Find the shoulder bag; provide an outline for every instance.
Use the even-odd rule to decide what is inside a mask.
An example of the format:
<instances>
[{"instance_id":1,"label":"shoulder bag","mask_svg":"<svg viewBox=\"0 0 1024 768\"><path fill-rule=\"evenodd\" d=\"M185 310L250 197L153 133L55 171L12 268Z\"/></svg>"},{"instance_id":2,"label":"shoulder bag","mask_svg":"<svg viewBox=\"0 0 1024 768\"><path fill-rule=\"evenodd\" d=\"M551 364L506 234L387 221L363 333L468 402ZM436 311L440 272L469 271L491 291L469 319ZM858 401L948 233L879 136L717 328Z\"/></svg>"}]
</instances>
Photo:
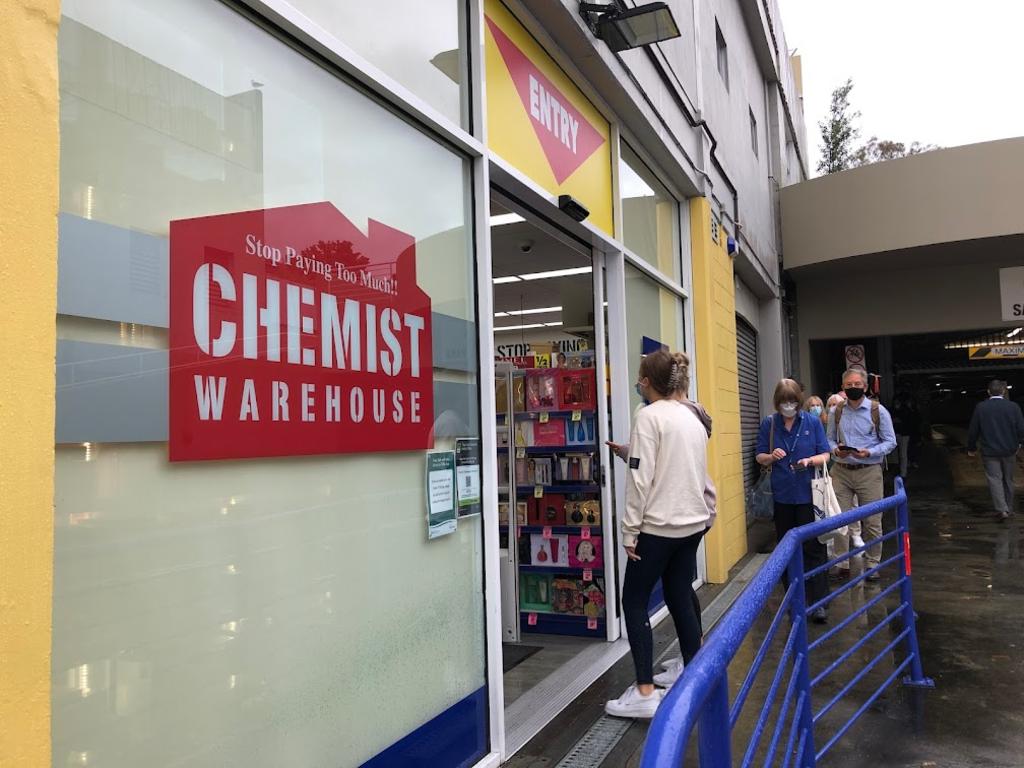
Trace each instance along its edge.
<instances>
[{"instance_id":1,"label":"shoulder bag","mask_svg":"<svg viewBox=\"0 0 1024 768\"><path fill-rule=\"evenodd\" d=\"M750 492L749 503L755 519L771 520L774 516L774 500L771 482L771 475L772 469L770 465L761 469L761 474ZM774 452L774 414L771 418L771 425L769 447L769 454Z\"/></svg>"}]
</instances>

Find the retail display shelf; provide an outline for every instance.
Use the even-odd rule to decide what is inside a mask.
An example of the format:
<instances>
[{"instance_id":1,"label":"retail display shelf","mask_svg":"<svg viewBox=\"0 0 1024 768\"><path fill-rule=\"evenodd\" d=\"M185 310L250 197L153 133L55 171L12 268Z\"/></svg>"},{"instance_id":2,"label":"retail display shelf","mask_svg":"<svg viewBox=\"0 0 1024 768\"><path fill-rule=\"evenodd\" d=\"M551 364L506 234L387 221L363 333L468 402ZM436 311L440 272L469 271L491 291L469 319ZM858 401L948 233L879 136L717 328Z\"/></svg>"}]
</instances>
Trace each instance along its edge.
<instances>
[{"instance_id":1,"label":"retail display shelf","mask_svg":"<svg viewBox=\"0 0 1024 768\"><path fill-rule=\"evenodd\" d=\"M520 624L523 633L557 634L590 637L602 637L606 632L606 619L602 617L596 620L596 628L588 629L588 617L579 615L565 614L550 612L539 612L521 611ZM529 618L532 613L535 617L536 623L531 626Z\"/></svg>"},{"instance_id":2,"label":"retail display shelf","mask_svg":"<svg viewBox=\"0 0 1024 768\"><path fill-rule=\"evenodd\" d=\"M585 528L590 528L590 532L591 536L601 536L601 525L552 525L551 530L552 534L567 534L570 536L575 536ZM522 534L543 534L545 525L519 525L516 529ZM497 526L503 530L510 525L506 522L500 522Z\"/></svg>"},{"instance_id":3,"label":"retail display shelf","mask_svg":"<svg viewBox=\"0 0 1024 768\"><path fill-rule=\"evenodd\" d=\"M564 494L585 493L596 493L600 492L600 485L596 483L578 484L550 485L539 486L546 493ZM518 486L517 495L521 496L533 494L537 486L529 485Z\"/></svg>"},{"instance_id":4,"label":"retail display shelf","mask_svg":"<svg viewBox=\"0 0 1024 768\"><path fill-rule=\"evenodd\" d=\"M584 528L589 528L592 535L601 535L602 528L600 525L588 526L559 526L551 526L551 530L553 534L563 534L576 535ZM530 525L520 525L516 527L520 533L527 534L542 534L545 528L544 526ZM507 523L501 523L499 527L504 530L508 527Z\"/></svg>"},{"instance_id":5,"label":"retail display shelf","mask_svg":"<svg viewBox=\"0 0 1024 768\"><path fill-rule=\"evenodd\" d=\"M569 575L578 576L583 574L586 569L566 566L552 566L519 564L520 572L527 573L540 573L556 575ZM603 576L604 572L603 566L599 569L588 569L598 576Z\"/></svg>"},{"instance_id":6,"label":"retail display shelf","mask_svg":"<svg viewBox=\"0 0 1024 768\"><path fill-rule=\"evenodd\" d=\"M523 448L521 445L514 450L524 449L527 456L536 455L544 455L561 452L574 452L578 451L582 452L593 451L597 449L597 445L592 442L587 444L582 444L555 446L530 446ZM498 447L498 453L506 453L509 451L508 447Z\"/></svg>"},{"instance_id":7,"label":"retail display shelf","mask_svg":"<svg viewBox=\"0 0 1024 768\"><path fill-rule=\"evenodd\" d=\"M515 413L515 418L522 420L539 420L543 414L547 414L548 418L557 418L572 419L573 414L577 412L587 415L591 415L595 413L595 409L579 409L578 411L568 410L535 411L519 412ZM504 416L504 414L499 414L499 416Z\"/></svg>"}]
</instances>

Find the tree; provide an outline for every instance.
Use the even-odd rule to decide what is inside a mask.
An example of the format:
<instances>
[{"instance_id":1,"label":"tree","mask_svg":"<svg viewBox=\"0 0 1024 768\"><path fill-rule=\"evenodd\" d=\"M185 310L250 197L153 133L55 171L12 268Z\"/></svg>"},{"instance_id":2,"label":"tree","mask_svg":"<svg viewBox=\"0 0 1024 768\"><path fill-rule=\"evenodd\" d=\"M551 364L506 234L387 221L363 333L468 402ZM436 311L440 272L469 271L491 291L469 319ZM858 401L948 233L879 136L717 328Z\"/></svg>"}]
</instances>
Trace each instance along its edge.
<instances>
[{"instance_id":1,"label":"tree","mask_svg":"<svg viewBox=\"0 0 1024 768\"><path fill-rule=\"evenodd\" d=\"M849 167L858 167L899 158L919 154L941 148L935 145L912 142L908 148L904 143L890 140L881 140L873 135L867 142L854 152Z\"/></svg>"},{"instance_id":2,"label":"tree","mask_svg":"<svg viewBox=\"0 0 1024 768\"><path fill-rule=\"evenodd\" d=\"M860 116L859 112L852 110L849 99L853 86L852 79L848 79L844 84L833 91L828 119L818 124L821 134L821 157L817 169L820 173L829 174L841 171L851 167L854 152L853 143L860 134L855 122Z\"/></svg>"}]
</instances>

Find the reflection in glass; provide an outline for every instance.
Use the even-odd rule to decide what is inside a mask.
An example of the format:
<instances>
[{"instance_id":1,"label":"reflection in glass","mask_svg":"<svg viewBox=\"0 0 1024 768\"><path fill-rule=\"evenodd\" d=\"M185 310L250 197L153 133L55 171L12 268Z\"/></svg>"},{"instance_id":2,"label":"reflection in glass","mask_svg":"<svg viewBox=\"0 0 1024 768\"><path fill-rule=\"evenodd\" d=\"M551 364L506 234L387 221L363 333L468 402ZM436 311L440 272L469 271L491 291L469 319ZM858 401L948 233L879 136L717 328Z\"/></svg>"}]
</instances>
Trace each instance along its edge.
<instances>
[{"instance_id":1,"label":"reflection in glass","mask_svg":"<svg viewBox=\"0 0 1024 768\"><path fill-rule=\"evenodd\" d=\"M622 143L619 176L624 231L623 242L634 254L677 282L680 278L679 235L680 229L678 203L628 145Z\"/></svg>"},{"instance_id":2,"label":"reflection in glass","mask_svg":"<svg viewBox=\"0 0 1024 768\"><path fill-rule=\"evenodd\" d=\"M630 368L630 376L634 376L646 347L656 344L667 347L671 351L684 351L682 299L666 289L627 262L625 270L626 317L627 329L627 355ZM630 399L632 409L639 406L642 401L631 386Z\"/></svg>"},{"instance_id":3,"label":"reflection in glass","mask_svg":"<svg viewBox=\"0 0 1024 768\"><path fill-rule=\"evenodd\" d=\"M344 2L333 0L290 0L293 6L372 64L457 124L468 127L468 73L465 14L465 3L461 0L388 0L385 13L379 4L368 0Z\"/></svg>"}]
</instances>

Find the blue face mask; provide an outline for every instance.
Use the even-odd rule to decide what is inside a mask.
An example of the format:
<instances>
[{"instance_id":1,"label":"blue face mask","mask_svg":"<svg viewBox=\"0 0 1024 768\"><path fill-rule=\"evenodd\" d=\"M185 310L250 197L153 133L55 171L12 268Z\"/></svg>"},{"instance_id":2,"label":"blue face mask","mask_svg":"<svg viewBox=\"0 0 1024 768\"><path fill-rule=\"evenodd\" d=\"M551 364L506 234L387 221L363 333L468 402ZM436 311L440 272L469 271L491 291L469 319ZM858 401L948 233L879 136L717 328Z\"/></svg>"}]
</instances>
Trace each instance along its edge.
<instances>
[{"instance_id":1,"label":"blue face mask","mask_svg":"<svg viewBox=\"0 0 1024 768\"><path fill-rule=\"evenodd\" d=\"M810 407L809 412L816 417L820 417L823 411L823 407L816 405Z\"/></svg>"},{"instance_id":2,"label":"blue face mask","mask_svg":"<svg viewBox=\"0 0 1024 768\"><path fill-rule=\"evenodd\" d=\"M638 381L635 385L635 390L636 394L640 397L644 404L644 405L648 405L650 401L645 397L643 389Z\"/></svg>"}]
</instances>

